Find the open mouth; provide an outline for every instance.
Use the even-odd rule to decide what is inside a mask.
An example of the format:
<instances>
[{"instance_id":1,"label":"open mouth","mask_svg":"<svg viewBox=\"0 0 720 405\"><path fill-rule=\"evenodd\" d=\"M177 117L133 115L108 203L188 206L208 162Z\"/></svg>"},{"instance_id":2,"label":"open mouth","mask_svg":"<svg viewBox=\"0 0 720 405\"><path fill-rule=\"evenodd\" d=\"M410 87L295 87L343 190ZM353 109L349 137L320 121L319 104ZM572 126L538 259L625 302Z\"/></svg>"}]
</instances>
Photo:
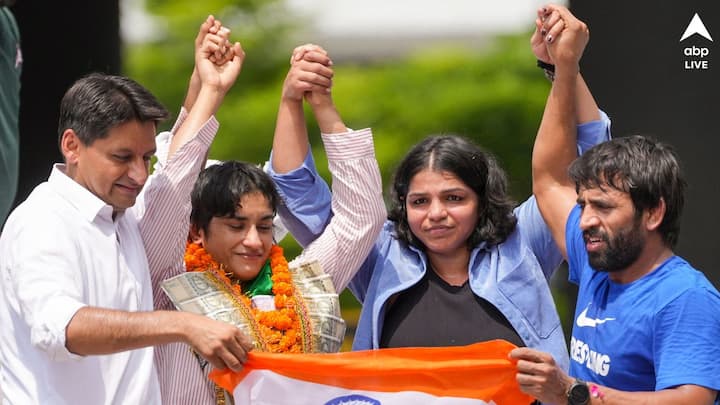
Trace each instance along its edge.
<instances>
[{"instance_id":1,"label":"open mouth","mask_svg":"<svg viewBox=\"0 0 720 405\"><path fill-rule=\"evenodd\" d=\"M596 251L602 247L606 242L605 238L597 232L593 232L591 233L585 233L583 236L585 242L586 250L590 252Z\"/></svg>"}]
</instances>

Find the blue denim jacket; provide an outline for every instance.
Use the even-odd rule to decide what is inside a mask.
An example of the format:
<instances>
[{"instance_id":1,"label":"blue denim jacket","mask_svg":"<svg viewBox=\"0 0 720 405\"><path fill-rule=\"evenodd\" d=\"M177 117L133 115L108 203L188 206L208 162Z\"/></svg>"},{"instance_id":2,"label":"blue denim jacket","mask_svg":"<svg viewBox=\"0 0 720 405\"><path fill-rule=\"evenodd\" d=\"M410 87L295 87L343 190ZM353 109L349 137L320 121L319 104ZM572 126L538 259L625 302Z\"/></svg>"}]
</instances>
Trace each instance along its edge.
<instances>
[{"instance_id":1,"label":"blue denim jacket","mask_svg":"<svg viewBox=\"0 0 720 405\"><path fill-rule=\"evenodd\" d=\"M470 286L475 294L487 300L501 311L528 347L551 353L562 368L567 370L569 362L567 348L559 319L547 281L562 261L562 256L539 212L533 196L514 210L518 220L517 227L503 243L489 247L482 243L472 251L468 270ZM353 350L378 348L384 320L385 305L390 297L405 290L420 280L427 270L427 257L423 252L411 246L405 246L394 237L394 223L387 221L374 247L349 286L363 306L355 335ZM321 233L330 218L330 192L324 180L319 176L310 153L301 167L287 174L277 174L268 166L268 171L273 178L285 203L279 210L284 223L301 245L306 246ZM601 111L601 119L578 126L578 152L582 153L594 145L610 138L610 120Z\"/></svg>"}]
</instances>

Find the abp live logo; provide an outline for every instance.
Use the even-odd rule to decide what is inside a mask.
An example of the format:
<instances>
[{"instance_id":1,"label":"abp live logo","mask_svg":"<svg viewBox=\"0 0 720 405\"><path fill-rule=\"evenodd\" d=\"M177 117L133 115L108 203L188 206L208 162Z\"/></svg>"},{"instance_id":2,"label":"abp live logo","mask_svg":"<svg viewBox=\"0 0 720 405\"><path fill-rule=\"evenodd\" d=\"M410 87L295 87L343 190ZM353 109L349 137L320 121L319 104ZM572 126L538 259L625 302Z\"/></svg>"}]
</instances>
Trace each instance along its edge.
<instances>
[{"instance_id":1,"label":"abp live logo","mask_svg":"<svg viewBox=\"0 0 720 405\"><path fill-rule=\"evenodd\" d=\"M710 49L706 47L700 47L693 45L692 46L683 48L683 53L685 57L684 66L686 70L705 70L709 69L709 61ZM680 40L681 42L695 35L702 37L711 42L714 42L709 32L702 21L699 15L695 13Z\"/></svg>"}]
</instances>

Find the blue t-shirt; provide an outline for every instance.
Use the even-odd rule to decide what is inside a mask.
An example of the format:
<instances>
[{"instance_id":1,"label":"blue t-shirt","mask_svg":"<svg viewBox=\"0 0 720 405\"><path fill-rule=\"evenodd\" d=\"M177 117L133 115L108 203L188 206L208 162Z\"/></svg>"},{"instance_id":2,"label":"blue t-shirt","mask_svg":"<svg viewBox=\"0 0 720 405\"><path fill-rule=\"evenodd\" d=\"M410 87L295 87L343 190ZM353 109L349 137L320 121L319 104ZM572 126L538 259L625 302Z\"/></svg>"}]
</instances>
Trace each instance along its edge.
<instances>
[{"instance_id":1,"label":"blue t-shirt","mask_svg":"<svg viewBox=\"0 0 720 405\"><path fill-rule=\"evenodd\" d=\"M566 228L566 242L571 281L579 285L579 289L570 347L570 374L575 377L624 391L654 391L691 383L720 391L720 295L704 275L678 256L672 256L652 272L631 283L619 284L610 280L606 272L597 271L590 267L579 223L581 208L575 207L569 216Z\"/></svg>"}]
</instances>

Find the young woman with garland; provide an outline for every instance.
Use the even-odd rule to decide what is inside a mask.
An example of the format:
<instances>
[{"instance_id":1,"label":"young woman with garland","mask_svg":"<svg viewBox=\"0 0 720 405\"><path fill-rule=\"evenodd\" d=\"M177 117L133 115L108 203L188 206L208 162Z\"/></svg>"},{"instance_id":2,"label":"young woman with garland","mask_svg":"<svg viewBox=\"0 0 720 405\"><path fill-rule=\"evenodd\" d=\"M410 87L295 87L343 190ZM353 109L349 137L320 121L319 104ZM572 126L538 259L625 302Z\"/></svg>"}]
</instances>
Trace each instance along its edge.
<instances>
[{"instance_id":1,"label":"young woman with garland","mask_svg":"<svg viewBox=\"0 0 720 405\"><path fill-rule=\"evenodd\" d=\"M167 309L175 306L236 324L247 334L256 350L286 353L338 351L344 330L335 288L343 290L370 250L386 216L381 189L381 181L370 130L351 131L346 128L335 108L330 93L332 72L330 58L320 47L310 46L297 49L283 87L274 141L275 150L302 147L306 152L301 161L313 165L304 118L303 99L306 95L319 124L333 179L332 202L335 216L323 233L294 260L288 263L281 248L275 244L273 218L283 206L271 178L254 164L231 161L211 166L201 172L191 195L190 237L187 243L184 261L176 260L154 275L168 296L155 292L156 307ZM206 378L212 366L183 344L171 344L159 348L155 353L164 404L229 404L229 396ZM330 194L328 190L311 188L305 191Z\"/></svg>"}]
</instances>

